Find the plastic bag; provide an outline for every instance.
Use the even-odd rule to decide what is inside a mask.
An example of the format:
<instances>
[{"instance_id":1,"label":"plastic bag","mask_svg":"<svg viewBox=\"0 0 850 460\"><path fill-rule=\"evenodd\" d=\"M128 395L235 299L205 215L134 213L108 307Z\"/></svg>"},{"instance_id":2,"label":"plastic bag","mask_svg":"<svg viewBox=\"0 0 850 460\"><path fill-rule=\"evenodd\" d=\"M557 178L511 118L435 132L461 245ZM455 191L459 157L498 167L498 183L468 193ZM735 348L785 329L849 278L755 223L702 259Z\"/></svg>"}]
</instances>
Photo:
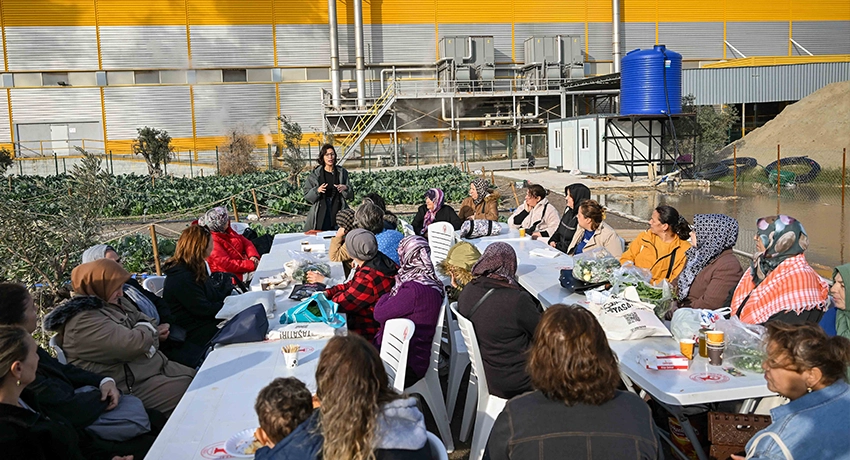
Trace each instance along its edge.
<instances>
[{"instance_id":1,"label":"plastic bag","mask_svg":"<svg viewBox=\"0 0 850 460\"><path fill-rule=\"evenodd\" d=\"M324 292L316 292L311 296L298 304L288 309L280 318L280 324L322 322L329 325L334 328L338 328L347 323L344 317L336 313L338 305L325 297Z\"/></svg>"},{"instance_id":2,"label":"plastic bag","mask_svg":"<svg viewBox=\"0 0 850 460\"><path fill-rule=\"evenodd\" d=\"M723 319L724 314L728 313L730 309L713 310L685 308L680 308L674 312L671 323L671 330L676 340L687 339L697 340L700 328L714 329L717 321Z\"/></svg>"},{"instance_id":3,"label":"plastic bag","mask_svg":"<svg viewBox=\"0 0 850 460\"><path fill-rule=\"evenodd\" d=\"M636 286L641 282L651 284L652 276L651 272L649 270L637 267L630 261L626 261L623 265L616 269L612 274L612 279L610 280L612 287L612 292L616 294L622 292L628 285Z\"/></svg>"},{"instance_id":4,"label":"plastic bag","mask_svg":"<svg viewBox=\"0 0 850 460\"><path fill-rule=\"evenodd\" d=\"M654 284L651 282L652 276L651 271L637 267L630 261L628 261L613 272L611 281L612 287L612 293L619 293L629 286L634 286L641 301L653 304L655 313L658 317L663 319L666 314L670 309L673 298L673 291L670 283L664 280Z\"/></svg>"},{"instance_id":5,"label":"plastic bag","mask_svg":"<svg viewBox=\"0 0 850 460\"><path fill-rule=\"evenodd\" d=\"M215 318L229 320L247 308L256 304L262 304L268 317L274 313L276 308L274 291L251 291L246 293L238 295L232 295L225 298L222 308L216 313Z\"/></svg>"},{"instance_id":6,"label":"plastic bag","mask_svg":"<svg viewBox=\"0 0 850 460\"><path fill-rule=\"evenodd\" d=\"M620 267L619 261L608 253L605 249L601 248L595 248L581 254L574 256L573 277L587 283L596 283L607 282L611 280L613 276L613 272Z\"/></svg>"},{"instance_id":7,"label":"plastic bag","mask_svg":"<svg viewBox=\"0 0 850 460\"><path fill-rule=\"evenodd\" d=\"M724 362L729 362L734 366L742 370L757 373L763 373L762 364L767 355L764 343L765 328L760 325L746 324L736 317L732 317L728 319L720 318L715 324L715 329L724 332L725 349L723 356Z\"/></svg>"},{"instance_id":8,"label":"plastic bag","mask_svg":"<svg viewBox=\"0 0 850 460\"><path fill-rule=\"evenodd\" d=\"M314 271L321 273L324 277L331 277L331 272L330 265L327 260L327 255L320 253L307 253L289 250L289 253L292 259L284 264L285 271L296 283L307 283L306 276L307 272Z\"/></svg>"}]
</instances>

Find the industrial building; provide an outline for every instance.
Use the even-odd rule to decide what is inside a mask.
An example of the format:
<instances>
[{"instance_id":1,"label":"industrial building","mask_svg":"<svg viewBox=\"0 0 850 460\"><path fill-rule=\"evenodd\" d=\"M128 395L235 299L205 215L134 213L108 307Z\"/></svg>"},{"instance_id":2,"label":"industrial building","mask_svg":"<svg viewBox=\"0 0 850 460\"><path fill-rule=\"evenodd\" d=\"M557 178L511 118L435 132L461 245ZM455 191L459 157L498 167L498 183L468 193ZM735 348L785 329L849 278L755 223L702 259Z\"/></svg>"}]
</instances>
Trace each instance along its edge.
<instances>
[{"instance_id":1,"label":"industrial building","mask_svg":"<svg viewBox=\"0 0 850 460\"><path fill-rule=\"evenodd\" d=\"M459 139L490 139L516 150L526 143L510 141L532 135L545 144L547 120L615 110L614 91L589 89L576 83L618 72L619 60L627 51L661 43L683 55L685 94L689 83L711 89L711 80L727 78L717 73L688 77L688 72L720 61L733 72L743 65L763 65L762 57L787 59L773 63L806 66L850 62L850 4L847 0L712 2L673 0L430 0L420 1L398 0L0 0L4 66L2 82L7 104L0 104L0 143L23 157L69 153L76 144L93 151L129 152L137 128L149 126L167 130L179 150L211 151L238 125L256 135L258 147L279 142L279 114L301 124L305 142L319 143L323 133L336 133L356 158L358 136L385 139L388 146L411 139L439 144L443 139L454 139L459 153ZM743 103L719 98L705 104ZM837 76L817 81L822 87Z\"/></svg>"}]
</instances>

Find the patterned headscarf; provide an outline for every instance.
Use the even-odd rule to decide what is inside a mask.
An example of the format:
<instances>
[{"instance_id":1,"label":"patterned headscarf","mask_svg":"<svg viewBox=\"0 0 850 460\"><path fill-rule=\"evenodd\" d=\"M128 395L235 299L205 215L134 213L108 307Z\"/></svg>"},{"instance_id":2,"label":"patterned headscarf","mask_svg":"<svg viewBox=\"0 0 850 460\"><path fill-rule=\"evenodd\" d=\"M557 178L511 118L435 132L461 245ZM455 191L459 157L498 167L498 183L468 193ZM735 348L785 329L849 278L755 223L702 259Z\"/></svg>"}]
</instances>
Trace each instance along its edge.
<instances>
[{"instance_id":1,"label":"patterned headscarf","mask_svg":"<svg viewBox=\"0 0 850 460\"><path fill-rule=\"evenodd\" d=\"M73 290L76 294L94 296L106 301L118 290L122 288L125 282L130 279L130 274L119 264L113 260L104 258L91 262L80 265L73 269L71 276Z\"/></svg>"},{"instance_id":2,"label":"patterned headscarf","mask_svg":"<svg viewBox=\"0 0 850 460\"><path fill-rule=\"evenodd\" d=\"M427 227L434 222L436 215L443 205L444 203L444 192L438 188L431 188L425 193L425 197L431 200L434 203L433 210L429 210L425 212L423 227L421 233L423 236L427 231Z\"/></svg>"},{"instance_id":3,"label":"patterned headscarf","mask_svg":"<svg viewBox=\"0 0 850 460\"><path fill-rule=\"evenodd\" d=\"M336 223L339 228L344 228L346 233L347 233L354 229L354 218L355 210L348 208L339 211L336 216Z\"/></svg>"},{"instance_id":4,"label":"patterned headscarf","mask_svg":"<svg viewBox=\"0 0 850 460\"><path fill-rule=\"evenodd\" d=\"M731 248L736 244L739 232L739 225L736 219L722 214L695 214L693 228L696 235L696 246L691 246L686 253L687 263L678 278L678 298L682 300L687 298L690 288L696 276L725 250Z\"/></svg>"},{"instance_id":5,"label":"patterned headscarf","mask_svg":"<svg viewBox=\"0 0 850 460\"><path fill-rule=\"evenodd\" d=\"M754 282L756 286L783 261L789 258L804 253L809 243L808 237L801 223L794 218L786 215L761 217L757 222L757 236L765 247L765 252L756 254L751 266Z\"/></svg>"},{"instance_id":6,"label":"patterned headscarf","mask_svg":"<svg viewBox=\"0 0 850 460\"><path fill-rule=\"evenodd\" d=\"M114 248L108 245L104 244L99 244L91 247L85 250L82 255L81 259L83 264L97 260L101 259L106 258L106 252L111 251L116 252Z\"/></svg>"},{"instance_id":7,"label":"patterned headscarf","mask_svg":"<svg viewBox=\"0 0 850 460\"><path fill-rule=\"evenodd\" d=\"M226 232L230 222L227 210L223 207L215 207L207 212L202 217L198 219L199 224L208 228L209 230L217 232Z\"/></svg>"},{"instance_id":8,"label":"patterned headscarf","mask_svg":"<svg viewBox=\"0 0 850 460\"><path fill-rule=\"evenodd\" d=\"M396 276L396 280L391 295L395 295L403 282L414 281L424 285L435 289L442 294L444 293L444 286L437 276L432 262L430 256L430 248L427 241L423 238L419 236L407 236L399 242L398 253L400 262L400 266Z\"/></svg>"},{"instance_id":9,"label":"patterned headscarf","mask_svg":"<svg viewBox=\"0 0 850 460\"><path fill-rule=\"evenodd\" d=\"M516 277L517 263L517 257L513 248L508 244L501 242L497 242L491 244L487 247L479 260L472 268L472 274L475 276L484 276L498 280L506 281L515 286L517 285Z\"/></svg>"},{"instance_id":10,"label":"patterned headscarf","mask_svg":"<svg viewBox=\"0 0 850 460\"><path fill-rule=\"evenodd\" d=\"M472 185L475 189L478 195L478 198L473 200L476 205L481 203L487 195L489 187L489 183L484 179L481 178L477 178L472 181Z\"/></svg>"},{"instance_id":11,"label":"patterned headscarf","mask_svg":"<svg viewBox=\"0 0 850 460\"><path fill-rule=\"evenodd\" d=\"M850 338L850 300L847 296L846 287L845 288L844 308L836 308L836 320L835 324L837 335L847 338ZM842 280L845 284L850 282L850 264L845 264L835 268L833 275L833 279L834 281L837 274L841 274Z\"/></svg>"}]
</instances>

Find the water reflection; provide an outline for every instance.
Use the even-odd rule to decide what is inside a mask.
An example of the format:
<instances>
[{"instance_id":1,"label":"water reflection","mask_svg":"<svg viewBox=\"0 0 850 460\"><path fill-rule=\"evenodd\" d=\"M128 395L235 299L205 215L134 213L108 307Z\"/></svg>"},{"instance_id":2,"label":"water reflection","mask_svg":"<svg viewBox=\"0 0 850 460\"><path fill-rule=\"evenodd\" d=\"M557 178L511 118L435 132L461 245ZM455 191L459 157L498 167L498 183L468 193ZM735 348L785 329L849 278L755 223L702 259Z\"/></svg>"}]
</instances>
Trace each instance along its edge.
<instances>
[{"instance_id":1,"label":"water reflection","mask_svg":"<svg viewBox=\"0 0 850 460\"><path fill-rule=\"evenodd\" d=\"M665 204L675 207L690 221L696 213L720 213L729 215L739 220L741 230L736 248L748 252L754 252L755 221L760 217L779 213L793 216L802 222L810 238L810 245L807 251L807 260L817 268L830 268L845 263L846 230L849 223L847 214L841 204L840 189L801 186L794 188L783 188L778 198L775 190L748 184L737 188L737 198L732 187L714 186L709 189L683 189L672 193L656 191L614 192L594 195L599 202L610 209L648 219L654 207Z\"/></svg>"}]
</instances>

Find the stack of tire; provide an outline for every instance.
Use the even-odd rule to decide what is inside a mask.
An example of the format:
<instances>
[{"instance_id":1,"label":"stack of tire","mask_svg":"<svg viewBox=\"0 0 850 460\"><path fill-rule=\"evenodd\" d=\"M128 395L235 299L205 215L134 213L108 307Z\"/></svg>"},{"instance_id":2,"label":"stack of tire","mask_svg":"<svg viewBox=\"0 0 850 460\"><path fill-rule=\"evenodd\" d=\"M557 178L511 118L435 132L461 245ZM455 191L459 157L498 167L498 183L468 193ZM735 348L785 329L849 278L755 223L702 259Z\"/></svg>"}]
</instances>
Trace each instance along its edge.
<instances>
[{"instance_id":1,"label":"stack of tire","mask_svg":"<svg viewBox=\"0 0 850 460\"><path fill-rule=\"evenodd\" d=\"M808 183L813 181L817 177L821 170L821 166L815 161L805 156L787 157L771 163L764 168L765 173L771 185L776 185L778 180L783 185ZM791 166L793 165L801 165L810 167L809 171L803 174L799 174L789 171L783 170L783 167ZM779 166L779 172L777 172L777 162Z\"/></svg>"},{"instance_id":2,"label":"stack of tire","mask_svg":"<svg viewBox=\"0 0 850 460\"><path fill-rule=\"evenodd\" d=\"M753 169L757 164L757 159L748 157L740 157L736 159L729 159L718 162L706 164L696 168L691 171L691 176L695 179L707 180L712 181L726 176L732 174L732 168L737 164L738 174Z\"/></svg>"}]
</instances>

